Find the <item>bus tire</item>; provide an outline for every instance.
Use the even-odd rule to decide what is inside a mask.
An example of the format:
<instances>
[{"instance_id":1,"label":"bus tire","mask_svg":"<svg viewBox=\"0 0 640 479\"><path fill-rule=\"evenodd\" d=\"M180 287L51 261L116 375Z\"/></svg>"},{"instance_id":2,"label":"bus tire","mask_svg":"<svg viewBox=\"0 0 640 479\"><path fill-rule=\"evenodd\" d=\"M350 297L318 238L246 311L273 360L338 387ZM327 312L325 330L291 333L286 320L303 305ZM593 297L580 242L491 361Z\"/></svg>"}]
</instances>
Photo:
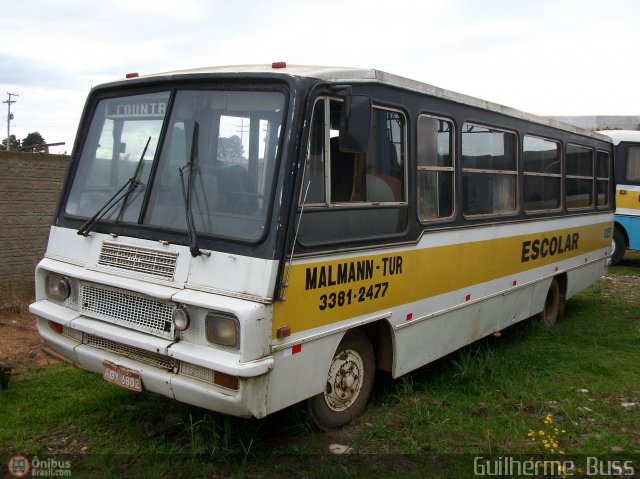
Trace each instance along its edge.
<instances>
[{"instance_id":1,"label":"bus tire","mask_svg":"<svg viewBox=\"0 0 640 479\"><path fill-rule=\"evenodd\" d=\"M611 265L613 266L619 263L622 259L625 253L626 247L626 243L625 238L621 231L617 228L614 229L612 244L611 245L610 257Z\"/></svg>"},{"instance_id":2,"label":"bus tire","mask_svg":"<svg viewBox=\"0 0 640 479\"><path fill-rule=\"evenodd\" d=\"M560 310L560 290L558 282L556 278L553 278L547 294L542 312L540 314L540 318L546 326L552 327L556 323Z\"/></svg>"},{"instance_id":3,"label":"bus tire","mask_svg":"<svg viewBox=\"0 0 640 479\"><path fill-rule=\"evenodd\" d=\"M372 388L375 371L375 360L372 345L365 334L357 330L353 330L346 333L339 345L334 355L329 368L325 390L321 393L309 399L310 413L321 430L328 430L345 425L362 412L366 405Z\"/></svg>"}]
</instances>

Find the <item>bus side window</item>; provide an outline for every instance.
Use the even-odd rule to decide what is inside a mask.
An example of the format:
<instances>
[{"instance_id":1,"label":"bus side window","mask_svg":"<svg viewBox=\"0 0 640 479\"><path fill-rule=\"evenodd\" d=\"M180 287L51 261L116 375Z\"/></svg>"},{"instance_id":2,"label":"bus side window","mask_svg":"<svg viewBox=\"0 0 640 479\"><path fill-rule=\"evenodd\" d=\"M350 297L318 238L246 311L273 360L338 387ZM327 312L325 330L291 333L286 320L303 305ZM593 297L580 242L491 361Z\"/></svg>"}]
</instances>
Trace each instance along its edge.
<instances>
[{"instance_id":1,"label":"bus side window","mask_svg":"<svg viewBox=\"0 0 640 479\"><path fill-rule=\"evenodd\" d=\"M598 149L596 157L596 207L608 207L610 202L609 195L609 191L610 163L610 157L608 152L599 150Z\"/></svg>"},{"instance_id":2,"label":"bus side window","mask_svg":"<svg viewBox=\"0 0 640 479\"><path fill-rule=\"evenodd\" d=\"M355 157L353 153L342 152L339 148L339 122L341 102L320 100L315 104L305 162L304 185L309 187L306 193L305 203L315 205L328 205L332 203L341 203L353 201L355 172ZM329 169L330 184L326 185L327 168ZM327 129L329 141L327 146ZM329 103L329 110L325 109ZM326 165L329 158L330 165Z\"/></svg>"},{"instance_id":3,"label":"bus side window","mask_svg":"<svg viewBox=\"0 0 640 479\"><path fill-rule=\"evenodd\" d=\"M378 203L393 202L405 202L405 196L404 122L404 118L399 112L374 108L372 123L372 132L366 157L361 159L365 161L365 171L358 171L365 180L365 201Z\"/></svg>"},{"instance_id":4,"label":"bus side window","mask_svg":"<svg viewBox=\"0 0 640 479\"><path fill-rule=\"evenodd\" d=\"M329 141L330 145L329 149L330 163L330 203L341 203L364 200L363 186L357 174L356 154L349 152L343 152L339 147L339 124L342 107L342 102L330 101L329 126Z\"/></svg>"},{"instance_id":5,"label":"bus side window","mask_svg":"<svg viewBox=\"0 0 640 479\"><path fill-rule=\"evenodd\" d=\"M314 106L305 162L303 186L301 201L305 202L304 217L301 223L299 237L302 242L312 243L397 233L405 229L407 216L405 185L405 118L398 112L374 107L372 119L372 128L367 153L342 152L339 147L339 124L342 102L337 100L319 99ZM340 204L340 209L331 207Z\"/></svg>"},{"instance_id":6,"label":"bus side window","mask_svg":"<svg viewBox=\"0 0 640 479\"><path fill-rule=\"evenodd\" d=\"M573 209L593 207L594 203L593 193L594 175L594 151L587 147L569 143L566 148L566 203L568 209Z\"/></svg>"},{"instance_id":7,"label":"bus side window","mask_svg":"<svg viewBox=\"0 0 640 479\"><path fill-rule=\"evenodd\" d=\"M629 147L628 152L627 161L627 165L625 179L628 181L636 182L640 182L640 147Z\"/></svg>"},{"instance_id":8,"label":"bus side window","mask_svg":"<svg viewBox=\"0 0 640 479\"><path fill-rule=\"evenodd\" d=\"M320 99L315 105L311 122L311 126L307 148L304 169L303 192L306 196L302 200L307 204L326 204L325 179L325 150L324 133L325 111L325 101Z\"/></svg>"},{"instance_id":9,"label":"bus side window","mask_svg":"<svg viewBox=\"0 0 640 479\"><path fill-rule=\"evenodd\" d=\"M425 115L419 115L417 126L417 178L418 216L421 221L449 218L453 215L454 167L452 149L452 140L453 124L449 121Z\"/></svg>"},{"instance_id":10,"label":"bus side window","mask_svg":"<svg viewBox=\"0 0 640 479\"><path fill-rule=\"evenodd\" d=\"M465 122L462 131L462 168L463 190L463 211L466 216L483 215L497 215L515 213L517 206L516 188L517 182L517 139L514 133Z\"/></svg>"},{"instance_id":11,"label":"bus side window","mask_svg":"<svg viewBox=\"0 0 640 479\"><path fill-rule=\"evenodd\" d=\"M525 135L523 139L523 170L524 174L523 187L524 208L526 212L549 211L559 209L562 204L562 191L561 184L562 176L560 144L556 141Z\"/></svg>"}]
</instances>

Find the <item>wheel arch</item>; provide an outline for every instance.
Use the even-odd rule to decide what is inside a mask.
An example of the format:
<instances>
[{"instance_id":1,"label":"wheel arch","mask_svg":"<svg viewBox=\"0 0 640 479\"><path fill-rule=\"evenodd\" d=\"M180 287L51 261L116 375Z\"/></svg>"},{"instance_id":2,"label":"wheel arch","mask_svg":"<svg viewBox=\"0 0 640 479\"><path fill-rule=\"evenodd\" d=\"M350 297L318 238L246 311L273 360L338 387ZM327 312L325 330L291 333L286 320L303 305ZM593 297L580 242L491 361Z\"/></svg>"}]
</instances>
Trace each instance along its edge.
<instances>
[{"instance_id":1,"label":"wheel arch","mask_svg":"<svg viewBox=\"0 0 640 479\"><path fill-rule=\"evenodd\" d=\"M361 330L368 338L373 348L376 362L376 369L391 373L393 366L394 350L393 331L391 326L387 320L382 319L375 322L364 325L357 329Z\"/></svg>"},{"instance_id":2,"label":"wheel arch","mask_svg":"<svg viewBox=\"0 0 640 479\"><path fill-rule=\"evenodd\" d=\"M566 302L566 294L567 290L568 278L566 272L564 272L554 277L558 283L560 297L558 316L561 317L564 315L564 311Z\"/></svg>"},{"instance_id":3,"label":"wheel arch","mask_svg":"<svg viewBox=\"0 0 640 479\"><path fill-rule=\"evenodd\" d=\"M623 236L627 245L629 245L629 235L626 229L623 224L618 221L614 221L614 228L619 231Z\"/></svg>"}]
</instances>

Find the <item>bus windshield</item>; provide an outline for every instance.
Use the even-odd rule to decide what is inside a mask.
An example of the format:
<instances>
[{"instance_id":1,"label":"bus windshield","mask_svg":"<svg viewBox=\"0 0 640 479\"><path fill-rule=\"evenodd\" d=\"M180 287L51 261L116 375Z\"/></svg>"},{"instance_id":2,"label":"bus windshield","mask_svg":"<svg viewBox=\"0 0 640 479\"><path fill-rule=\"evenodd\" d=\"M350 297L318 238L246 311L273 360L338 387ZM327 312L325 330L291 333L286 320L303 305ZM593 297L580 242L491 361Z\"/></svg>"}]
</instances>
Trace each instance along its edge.
<instances>
[{"instance_id":1,"label":"bus windshield","mask_svg":"<svg viewBox=\"0 0 640 479\"><path fill-rule=\"evenodd\" d=\"M161 229L186 231L190 214L198 235L222 237L251 242L259 240L265 230L278 151L285 107L285 96L281 92L224 90L179 90L173 93L168 91L103 99L97 103L64 209L66 215L90 219L112 200L113 206L105 209L98 219L102 223L140 224Z\"/></svg>"}]
</instances>

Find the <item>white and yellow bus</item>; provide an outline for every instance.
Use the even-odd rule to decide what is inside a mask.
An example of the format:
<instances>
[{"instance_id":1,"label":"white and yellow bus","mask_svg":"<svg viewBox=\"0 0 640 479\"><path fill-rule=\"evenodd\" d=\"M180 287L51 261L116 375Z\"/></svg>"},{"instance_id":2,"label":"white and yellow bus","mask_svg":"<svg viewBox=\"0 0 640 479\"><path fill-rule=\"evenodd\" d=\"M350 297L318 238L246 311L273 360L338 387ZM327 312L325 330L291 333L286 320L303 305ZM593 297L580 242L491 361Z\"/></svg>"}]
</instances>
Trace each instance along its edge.
<instances>
[{"instance_id":1,"label":"white and yellow bus","mask_svg":"<svg viewBox=\"0 0 640 479\"><path fill-rule=\"evenodd\" d=\"M94 88L87 99L45 256L36 269L36 300L30 307L46 345L68 360L134 392L147 390L222 413L259 418L306 399L321 428L342 426L364 409L377 368L397 377L535 314L553 324L568 299L603 275L612 239L614 203L611 140L601 135L375 70L275 65L209 68L130 78Z\"/></svg>"},{"instance_id":2,"label":"white and yellow bus","mask_svg":"<svg viewBox=\"0 0 640 479\"><path fill-rule=\"evenodd\" d=\"M616 187L616 209L614 234L612 243L611 260L612 265L618 264L622 259L627 249L640 250L640 131L632 130L610 130L601 132L613 140L615 147L615 158L614 175Z\"/></svg>"}]
</instances>

